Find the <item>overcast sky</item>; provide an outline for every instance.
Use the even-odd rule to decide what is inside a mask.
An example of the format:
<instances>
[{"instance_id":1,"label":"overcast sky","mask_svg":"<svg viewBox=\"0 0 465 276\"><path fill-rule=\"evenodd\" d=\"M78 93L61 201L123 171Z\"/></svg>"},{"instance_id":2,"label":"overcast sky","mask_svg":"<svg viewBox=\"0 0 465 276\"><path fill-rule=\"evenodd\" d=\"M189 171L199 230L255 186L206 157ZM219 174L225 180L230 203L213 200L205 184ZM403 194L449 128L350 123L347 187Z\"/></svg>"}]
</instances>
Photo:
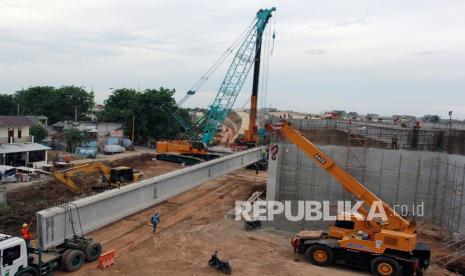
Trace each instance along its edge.
<instances>
[{"instance_id":1,"label":"overcast sky","mask_svg":"<svg viewBox=\"0 0 465 276\"><path fill-rule=\"evenodd\" d=\"M102 102L111 92L110 88L176 88L178 99L191 87L253 19L258 9L276 6L277 10L269 25L273 31L276 19L276 40L269 64L266 104L282 109L316 113L334 109L366 113L423 115L433 113L447 117L447 110L454 110L454 117L465 119L465 1L402 0L366 1L329 0L319 1L306 0L264 1L246 0L222 1L90 0L0 0L0 92L10 92L26 87L38 85L69 85L84 86L95 91L97 102ZM185 105L206 107L211 103L229 64L229 59ZM235 107L242 107L251 93L251 73L237 101Z\"/></svg>"}]
</instances>

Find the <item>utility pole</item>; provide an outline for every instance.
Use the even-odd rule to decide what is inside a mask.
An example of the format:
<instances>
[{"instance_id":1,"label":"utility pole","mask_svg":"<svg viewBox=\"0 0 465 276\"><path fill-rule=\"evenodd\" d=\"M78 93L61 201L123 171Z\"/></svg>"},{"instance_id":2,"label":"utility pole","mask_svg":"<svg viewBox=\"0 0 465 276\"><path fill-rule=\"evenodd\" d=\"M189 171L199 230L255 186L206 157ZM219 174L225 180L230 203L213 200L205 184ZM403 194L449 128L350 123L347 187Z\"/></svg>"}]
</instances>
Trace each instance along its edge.
<instances>
[{"instance_id":1,"label":"utility pole","mask_svg":"<svg viewBox=\"0 0 465 276\"><path fill-rule=\"evenodd\" d=\"M452 116L453 112L452 110L448 112L449 118L449 122L448 135L447 135L445 151L447 153L449 145L451 133L452 123Z\"/></svg>"},{"instance_id":2,"label":"utility pole","mask_svg":"<svg viewBox=\"0 0 465 276\"><path fill-rule=\"evenodd\" d=\"M80 106L73 106L74 108L74 121L77 122L78 120L78 107Z\"/></svg>"},{"instance_id":3,"label":"utility pole","mask_svg":"<svg viewBox=\"0 0 465 276\"><path fill-rule=\"evenodd\" d=\"M453 111L450 111L448 112L449 116L449 130L451 130L452 124L452 117Z\"/></svg>"},{"instance_id":4,"label":"utility pole","mask_svg":"<svg viewBox=\"0 0 465 276\"><path fill-rule=\"evenodd\" d=\"M20 114L20 106L21 105L17 104L17 116L21 115Z\"/></svg>"},{"instance_id":5,"label":"utility pole","mask_svg":"<svg viewBox=\"0 0 465 276\"><path fill-rule=\"evenodd\" d=\"M132 127L132 142L134 146L135 132L135 114L133 114Z\"/></svg>"}]
</instances>

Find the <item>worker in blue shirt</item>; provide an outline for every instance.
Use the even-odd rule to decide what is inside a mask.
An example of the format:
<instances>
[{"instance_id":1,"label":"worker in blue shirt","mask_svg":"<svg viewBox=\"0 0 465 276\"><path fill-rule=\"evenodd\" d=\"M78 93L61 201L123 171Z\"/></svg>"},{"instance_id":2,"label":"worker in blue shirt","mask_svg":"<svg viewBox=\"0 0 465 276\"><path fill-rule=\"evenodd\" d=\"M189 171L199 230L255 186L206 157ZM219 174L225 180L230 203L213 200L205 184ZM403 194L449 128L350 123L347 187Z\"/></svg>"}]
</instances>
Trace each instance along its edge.
<instances>
[{"instance_id":1,"label":"worker in blue shirt","mask_svg":"<svg viewBox=\"0 0 465 276\"><path fill-rule=\"evenodd\" d=\"M152 217L151 220L152 225L153 229L153 233L155 233L157 228L157 226L160 221L160 217L157 211Z\"/></svg>"}]
</instances>

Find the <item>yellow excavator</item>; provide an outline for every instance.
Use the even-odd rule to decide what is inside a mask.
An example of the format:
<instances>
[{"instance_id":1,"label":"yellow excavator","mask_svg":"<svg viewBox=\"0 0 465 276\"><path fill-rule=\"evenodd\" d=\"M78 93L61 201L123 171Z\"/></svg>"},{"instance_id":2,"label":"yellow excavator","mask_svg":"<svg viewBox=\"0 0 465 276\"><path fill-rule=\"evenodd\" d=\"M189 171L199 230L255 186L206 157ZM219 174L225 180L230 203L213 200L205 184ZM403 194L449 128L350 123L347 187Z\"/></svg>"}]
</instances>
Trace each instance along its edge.
<instances>
[{"instance_id":1,"label":"yellow excavator","mask_svg":"<svg viewBox=\"0 0 465 276\"><path fill-rule=\"evenodd\" d=\"M123 166L111 168L100 161L86 164L73 167L69 169L54 172L53 175L56 179L72 192L79 194L82 192L81 185L75 182L74 178L82 174L98 172L102 175L102 185L93 187L91 188L100 190L105 189L109 189L119 187L123 183L138 181L143 178L143 172L139 171L127 166Z\"/></svg>"},{"instance_id":2,"label":"yellow excavator","mask_svg":"<svg viewBox=\"0 0 465 276\"><path fill-rule=\"evenodd\" d=\"M286 138L309 156L312 160L335 178L347 192L353 195L355 199L363 203L355 214L339 214L326 232L322 231L302 231L293 237L291 243L297 253L304 255L311 263L321 266L328 266L334 263L338 263L370 270L372 274L385 276L396 275L423 275L423 271L430 265L430 252L429 245L417 242L416 223L408 220L396 213L388 204L384 202L354 178L331 158L295 129L286 121L282 121L276 125L267 124L266 129L272 133L277 133ZM371 208L375 205L382 207L386 215L384 220L378 219L368 220ZM277 146L271 147L272 160L276 159Z\"/></svg>"}]
</instances>

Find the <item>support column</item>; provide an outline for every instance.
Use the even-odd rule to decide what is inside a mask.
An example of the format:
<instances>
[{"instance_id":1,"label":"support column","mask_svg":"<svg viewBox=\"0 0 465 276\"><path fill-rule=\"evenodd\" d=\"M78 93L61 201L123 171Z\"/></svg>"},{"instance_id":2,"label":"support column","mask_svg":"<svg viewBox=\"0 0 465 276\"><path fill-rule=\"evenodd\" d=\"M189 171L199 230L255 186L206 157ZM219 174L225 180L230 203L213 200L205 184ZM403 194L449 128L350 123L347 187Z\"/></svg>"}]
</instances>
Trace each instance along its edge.
<instances>
[{"instance_id":1,"label":"support column","mask_svg":"<svg viewBox=\"0 0 465 276\"><path fill-rule=\"evenodd\" d=\"M276 156L276 160L272 160L271 158L272 154L269 154L268 166L267 177L266 198L266 200L279 200L279 189L280 171L281 169L279 165L279 161L282 157L281 150L279 150ZM282 147L282 145L279 146Z\"/></svg>"}]
</instances>

